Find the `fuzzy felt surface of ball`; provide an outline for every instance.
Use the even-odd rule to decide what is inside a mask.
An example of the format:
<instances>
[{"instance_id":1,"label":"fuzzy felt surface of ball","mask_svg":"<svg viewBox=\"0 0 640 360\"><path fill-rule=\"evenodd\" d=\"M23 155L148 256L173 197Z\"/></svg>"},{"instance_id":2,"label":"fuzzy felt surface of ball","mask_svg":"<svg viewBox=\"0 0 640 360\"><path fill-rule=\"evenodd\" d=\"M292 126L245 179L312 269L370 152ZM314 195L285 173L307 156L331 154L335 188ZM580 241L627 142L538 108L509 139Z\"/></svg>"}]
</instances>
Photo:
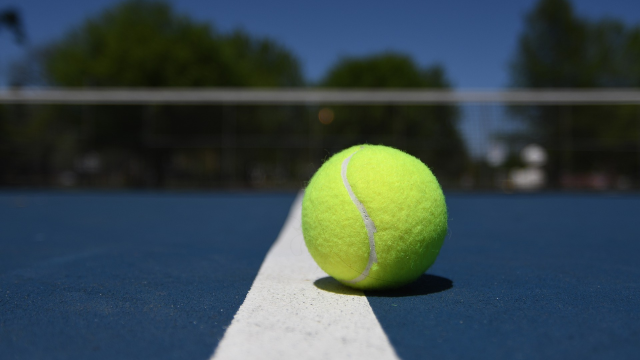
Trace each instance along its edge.
<instances>
[{"instance_id":1,"label":"fuzzy felt surface of ball","mask_svg":"<svg viewBox=\"0 0 640 360\"><path fill-rule=\"evenodd\" d=\"M378 145L358 145L346 149L329 158L314 175L305 190L302 205L302 227L305 243L311 255L322 270L343 284L358 289L368 290L396 288L415 281L434 263L447 233L447 210L444 195L437 180L428 167L415 157L394 148Z\"/></svg>"}]
</instances>

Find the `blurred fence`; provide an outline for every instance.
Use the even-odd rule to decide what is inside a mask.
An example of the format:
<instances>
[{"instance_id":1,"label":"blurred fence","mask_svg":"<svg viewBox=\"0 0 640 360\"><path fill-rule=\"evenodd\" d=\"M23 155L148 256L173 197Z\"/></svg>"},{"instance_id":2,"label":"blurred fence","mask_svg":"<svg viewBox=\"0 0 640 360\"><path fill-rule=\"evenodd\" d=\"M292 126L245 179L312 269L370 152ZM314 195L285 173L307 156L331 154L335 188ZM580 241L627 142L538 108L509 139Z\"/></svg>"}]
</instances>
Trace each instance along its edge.
<instances>
[{"instance_id":1,"label":"blurred fence","mask_svg":"<svg viewBox=\"0 0 640 360\"><path fill-rule=\"evenodd\" d=\"M37 89L0 91L0 187L160 188L186 189L193 188L301 188L327 157L344 148L359 143L383 144L399 148L423 160L447 189L519 191L552 190L606 190L627 191L640 189L640 90L557 90L486 92L403 90L331 90L293 89L268 90L216 89L197 90L191 89L134 90L128 89Z\"/></svg>"}]
</instances>

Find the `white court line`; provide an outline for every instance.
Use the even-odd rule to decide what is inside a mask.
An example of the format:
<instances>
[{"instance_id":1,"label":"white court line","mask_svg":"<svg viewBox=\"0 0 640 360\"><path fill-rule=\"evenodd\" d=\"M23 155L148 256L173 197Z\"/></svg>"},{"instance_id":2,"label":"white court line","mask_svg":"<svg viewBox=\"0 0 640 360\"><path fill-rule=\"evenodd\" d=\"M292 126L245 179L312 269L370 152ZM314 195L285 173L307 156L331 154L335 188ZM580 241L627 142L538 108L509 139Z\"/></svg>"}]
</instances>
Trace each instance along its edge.
<instances>
[{"instance_id":1,"label":"white court line","mask_svg":"<svg viewBox=\"0 0 640 360\"><path fill-rule=\"evenodd\" d=\"M219 360L236 359L276 359L280 360L307 359L399 359L395 352L362 291L344 288L327 279L323 280L324 287L341 293L323 290L314 285L315 280L328 277L315 263L306 249L301 230L301 207L302 193L294 202L288 218L278 238L268 253L245 300L239 309L211 359Z\"/></svg>"}]
</instances>

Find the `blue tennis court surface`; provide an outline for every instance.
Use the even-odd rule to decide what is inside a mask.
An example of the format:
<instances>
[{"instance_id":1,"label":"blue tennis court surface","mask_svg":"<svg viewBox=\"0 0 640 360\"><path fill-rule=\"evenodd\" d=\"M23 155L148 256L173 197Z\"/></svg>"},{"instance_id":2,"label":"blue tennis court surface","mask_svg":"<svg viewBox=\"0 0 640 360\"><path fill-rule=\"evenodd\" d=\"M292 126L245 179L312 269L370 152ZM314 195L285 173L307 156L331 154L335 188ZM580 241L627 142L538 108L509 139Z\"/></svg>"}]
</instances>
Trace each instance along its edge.
<instances>
[{"instance_id":1,"label":"blue tennis court surface","mask_svg":"<svg viewBox=\"0 0 640 360\"><path fill-rule=\"evenodd\" d=\"M436 263L428 272L451 280L453 285L450 289L427 295L411 296L429 288L428 283L398 294L368 295L369 302L399 355L402 359L448 358L522 359L637 359L640 352L640 230L639 221L640 197L608 197L599 195L475 196L454 195L447 198L450 214L450 234ZM444 288L442 279L434 279L434 288Z\"/></svg>"},{"instance_id":2,"label":"blue tennis court surface","mask_svg":"<svg viewBox=\"0 0 640 360\"><path fill-rule=\"evenodd\" d=\"M267 251L279 232L295 194L263 195L191 194L185 195L125 194L4 194L0 198L0 354L2 359L208 359L249 289Z\"/></svg>"},{"instance_id":3,"label":"blue tennis court surface","mask_svg":"<svg viewBox=\"0 0 640 360\"><path fill-rule=\"evenodd\" d=\"M140 359L209 359L242 303L272 243L277 238L294 199L295 193L170 193L108 193L0 192L0 359ZM366 293L369 304L400 359L442 359L475 358L498 359L635 359L640 351L640 228L638 224L640 197L593 195L478 195L450 194L447 198L450 215L450 234L435 265L416 284L396 292ZM331 280L318 279L317 287Z\"/></svg>"}]
</instances>

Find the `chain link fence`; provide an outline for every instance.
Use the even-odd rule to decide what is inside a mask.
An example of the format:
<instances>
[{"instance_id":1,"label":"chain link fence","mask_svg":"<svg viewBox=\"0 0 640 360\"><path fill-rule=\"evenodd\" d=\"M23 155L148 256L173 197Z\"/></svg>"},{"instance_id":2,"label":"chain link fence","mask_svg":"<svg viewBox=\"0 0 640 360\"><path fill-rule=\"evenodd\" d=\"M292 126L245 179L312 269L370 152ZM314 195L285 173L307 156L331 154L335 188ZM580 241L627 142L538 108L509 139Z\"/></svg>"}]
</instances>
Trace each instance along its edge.
<instances>
[{"instance_id":1,"label":"chain link fence","mask_svg":"<svg viewBox=\"0 0 640 360\"><path fill-rule=\"evenodd\" d=\"M509 192L551 190L606 191L631 191L640 189L640 90L557 90L481 92L402 90L283 89L279 90L207 89L79 89L32 89L0 92L0 186L7 188L58 188L265 189L297 189L303 187L324 160L343 148L359 143L382 144L401 149L423 160L434 172L445 188L451 190L496 190Z\"/></svg>"}]
</instances>

